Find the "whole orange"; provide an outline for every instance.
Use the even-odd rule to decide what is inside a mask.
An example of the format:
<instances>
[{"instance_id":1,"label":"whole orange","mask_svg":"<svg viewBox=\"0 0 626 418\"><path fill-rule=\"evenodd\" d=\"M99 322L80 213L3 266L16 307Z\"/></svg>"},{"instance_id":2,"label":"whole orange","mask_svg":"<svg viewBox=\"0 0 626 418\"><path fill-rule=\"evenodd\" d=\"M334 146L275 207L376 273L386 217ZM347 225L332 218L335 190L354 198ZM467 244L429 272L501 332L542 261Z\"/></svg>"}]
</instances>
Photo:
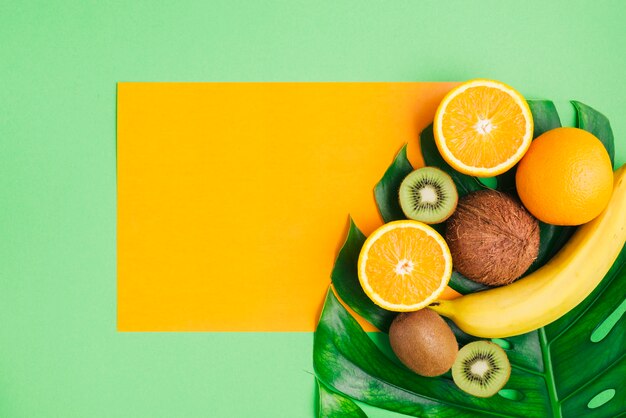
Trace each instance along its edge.
<instances>
[{"instance_id":1,"label":"whole orange","mask_svg":"<svg viewBox=\"0 0 626 418\"><path fill-rule=\"evenodd\" d=\"M602 212L609 202L613 188L613 175L611 162L607 151L599 139L589 132L576 128L563 127L550 130L535 139L520 162L516 174L517 191L523 204L535 217L544 222L557 225L579 225L590 221Z\"/></svg>"}]
</instances>

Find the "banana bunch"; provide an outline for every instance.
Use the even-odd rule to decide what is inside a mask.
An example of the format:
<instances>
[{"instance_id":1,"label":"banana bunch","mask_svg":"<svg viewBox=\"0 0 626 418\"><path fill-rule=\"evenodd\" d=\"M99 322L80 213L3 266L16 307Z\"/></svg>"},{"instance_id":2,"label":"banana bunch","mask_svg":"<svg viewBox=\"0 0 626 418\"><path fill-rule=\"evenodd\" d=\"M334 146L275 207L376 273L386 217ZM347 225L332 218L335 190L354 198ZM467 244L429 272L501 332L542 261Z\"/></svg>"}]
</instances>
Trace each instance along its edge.
<instances>
[{"instance_id":1,"label":"banana bunch","mask_svg":"<svg viewBox=\"0 0 626 418\"><path fill-rule=\"evenodd\" d=\"M485 338L499 338L517 335L532 331L553 322L568 312L585 299L602 280L619 254L626 240L626 164L614 172L614 188L612 196L606 209L598 217L579 228L564 247L551 260L538 270L510 285L463 296L453 300L440 300L431 304L429 308L451 319L464 331L472 335Z\"/></svg>"}]
</instances>

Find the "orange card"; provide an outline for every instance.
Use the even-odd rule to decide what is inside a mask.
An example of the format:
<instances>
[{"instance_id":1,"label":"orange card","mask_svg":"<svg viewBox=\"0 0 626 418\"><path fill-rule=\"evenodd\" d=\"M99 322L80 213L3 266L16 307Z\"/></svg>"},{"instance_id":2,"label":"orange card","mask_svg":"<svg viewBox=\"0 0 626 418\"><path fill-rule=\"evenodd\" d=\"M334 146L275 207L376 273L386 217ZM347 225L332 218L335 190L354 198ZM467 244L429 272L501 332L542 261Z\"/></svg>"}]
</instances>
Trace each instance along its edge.
<instances>
[{"instance_id":1,"label":"orange card","mask_svg":"<svg viewBox=\"0 0 626 418\"><path fill-rule=\"evenodd\" d=\"M118 94L118 329L122 331L314 331L337 251L345 238L350 213L366 235L382 223L371 191L403 144L409 143L409 156L415 166L422 165L417 139L419 131L432 121L437 104L455 83L119 83Z\"/></svg>"}]
</instances>

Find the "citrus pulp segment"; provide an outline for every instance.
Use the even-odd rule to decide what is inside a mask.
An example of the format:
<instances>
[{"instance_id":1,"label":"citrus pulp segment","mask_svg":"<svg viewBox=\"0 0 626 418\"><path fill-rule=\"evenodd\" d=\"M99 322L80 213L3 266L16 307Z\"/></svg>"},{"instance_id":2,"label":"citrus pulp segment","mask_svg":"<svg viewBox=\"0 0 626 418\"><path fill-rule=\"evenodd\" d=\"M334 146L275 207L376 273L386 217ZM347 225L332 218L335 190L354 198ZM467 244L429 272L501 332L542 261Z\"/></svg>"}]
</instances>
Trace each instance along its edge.
<instances>
[{"instance_id":1,"label":"citrus pulp segment","mask_svg":"<svg viewBox=\"0 0 626 418\"><path fill-rule=\"evenodd\" d=\"M442 237L431 227L421 222L409 220L391 222L380 227L366 240L359 256L358 265L359 280L365 292L373 302L385 309L393 311L413 311L423 308L435 300L446 288L452 272L452 259L447 245Z\"/></svg>"},{"instance_id":2,"label":"citrus pulp segment","mask_svg":"<svg viewBox=\"0 0 626 418\"><path fill-rule=\"evenodd\" d=\"M523 96L512 88L498 81L478 79L466 82L448 93L439 106L435 116L433 131L438 148L444 159L458 171L472 176L489 177L503 173L515 165L522 157L531 143L533 134L533 123L531 111Z\"/></svg>"}]
</instances>

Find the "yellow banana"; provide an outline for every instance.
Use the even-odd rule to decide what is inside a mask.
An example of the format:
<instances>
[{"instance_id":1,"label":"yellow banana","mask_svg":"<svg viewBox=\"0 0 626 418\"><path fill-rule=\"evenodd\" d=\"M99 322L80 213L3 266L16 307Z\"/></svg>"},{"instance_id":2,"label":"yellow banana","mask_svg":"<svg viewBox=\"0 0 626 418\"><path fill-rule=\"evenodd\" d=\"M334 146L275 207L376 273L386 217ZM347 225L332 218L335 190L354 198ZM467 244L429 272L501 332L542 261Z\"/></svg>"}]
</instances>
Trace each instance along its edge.
<instances>
[{"instance_id":1,"label":"yellow banana","mask_svg":"<svg viewBox=\"0 0 626 418\"><path fill-rule=\"evenodd\" d=\"M585 299L601 281L617 257L626 240L626 163L614 173L614 188L612 196L606 209L596 218L578 229L567 243L551 260L538 270L510 285L463 296L453 300L439 300L432 304L429 308L451 319L464 331L472 335L485 338L499 338L522 334L549 324L568 312Z\"/></svg>"}]
</instances>

